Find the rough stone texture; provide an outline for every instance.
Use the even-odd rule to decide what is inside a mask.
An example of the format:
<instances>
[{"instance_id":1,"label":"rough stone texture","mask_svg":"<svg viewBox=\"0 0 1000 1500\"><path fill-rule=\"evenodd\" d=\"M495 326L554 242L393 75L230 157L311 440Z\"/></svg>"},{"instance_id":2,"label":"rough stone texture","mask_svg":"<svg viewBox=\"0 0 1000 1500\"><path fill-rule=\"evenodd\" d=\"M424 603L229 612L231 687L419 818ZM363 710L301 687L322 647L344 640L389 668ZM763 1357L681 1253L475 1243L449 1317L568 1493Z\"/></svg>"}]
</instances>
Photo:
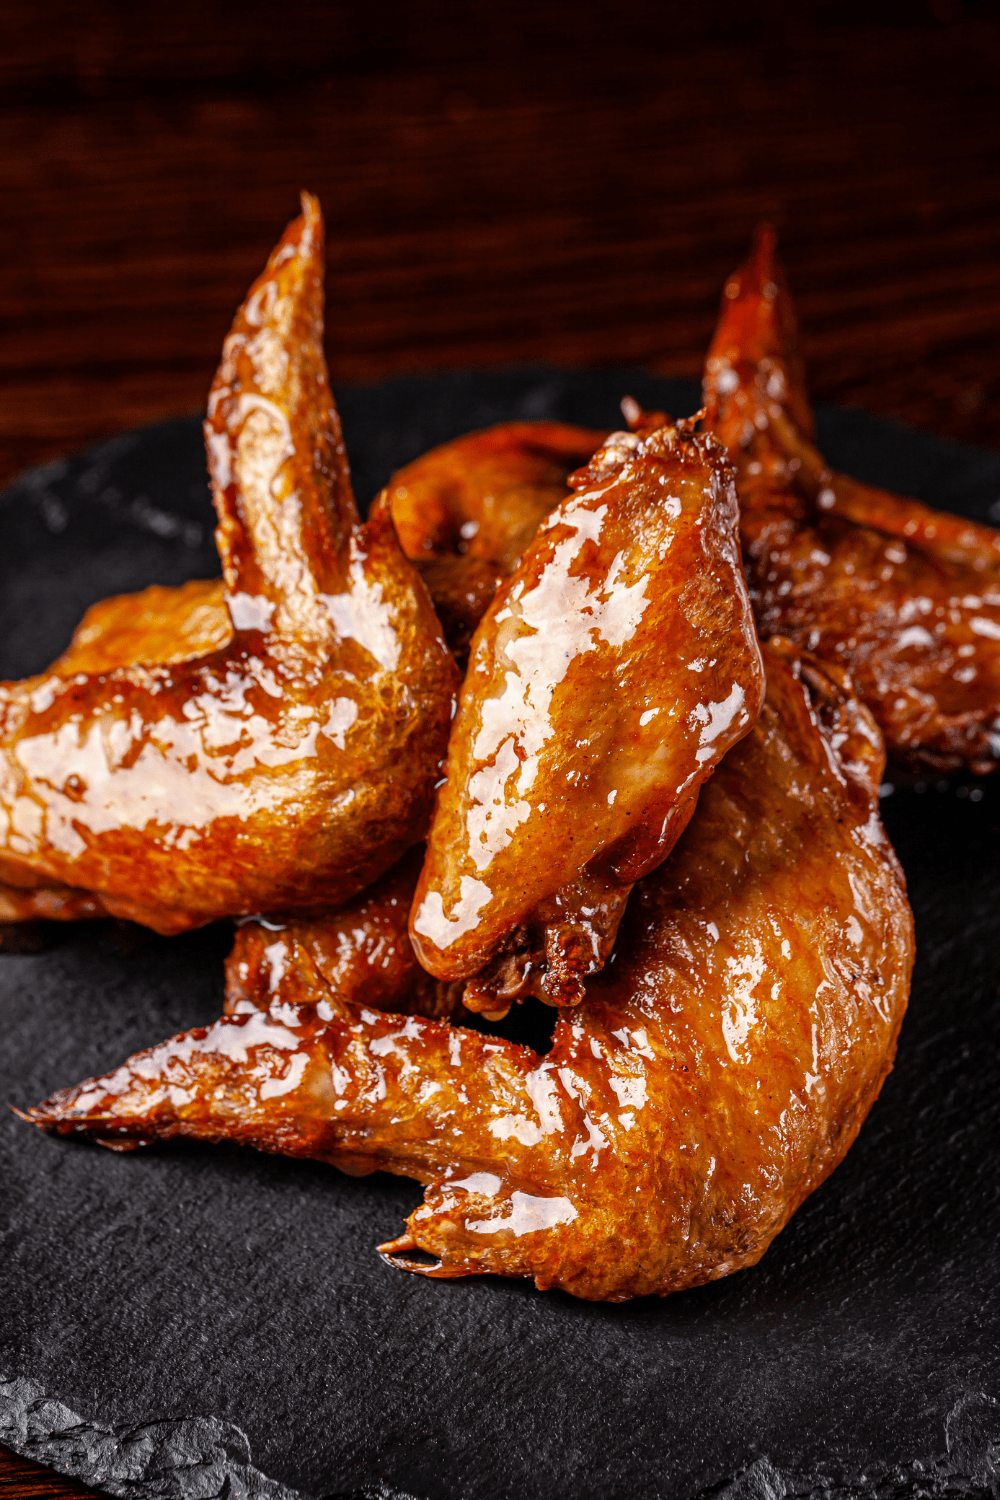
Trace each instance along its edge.
<instances>
[{"instance_id":1,"label":"rough stone texture","mask_svg":"<svg viewBox=\"0 0 1000 1500\"><path fill-rule=\"evenodd\" d=\"M994 1080L1000 1011L996 907L1000 893L1000 785L899 781L882 806L910 881L920 950L897 1066L847 1162L805 1206L755 1270L677 1297L606 1308L498 1280L433 1283L389 1270L373 1253L420 1197L416 1185L381 1176L355 1181L319 1165L182 1145L123 1156L41 1135L7 1114L0 1125L0 1441L113 1493L147 1500L350 1495L360 1500L648 1500L970 1496L1000 1493L999 1105ZM215 572L199 427L193 418L127 436L25 477L0 497L0 673L36 670L62 648L85 605L108 592ZM227 930L219 927L171 941L107 924L58 932L53 946L16 954L0 933L0 1098L24 1105L219 1011ZM680 414L693 408L695 391L632 372L517 371L408 381L338 392L362 502L399 465L435 441L507 416L557 417L612 426L622 391ZM821 412L821 437L831 459L849 471L981 518L1000 519L1000 459L849 412Z\"/></svg>"}]
</instances>

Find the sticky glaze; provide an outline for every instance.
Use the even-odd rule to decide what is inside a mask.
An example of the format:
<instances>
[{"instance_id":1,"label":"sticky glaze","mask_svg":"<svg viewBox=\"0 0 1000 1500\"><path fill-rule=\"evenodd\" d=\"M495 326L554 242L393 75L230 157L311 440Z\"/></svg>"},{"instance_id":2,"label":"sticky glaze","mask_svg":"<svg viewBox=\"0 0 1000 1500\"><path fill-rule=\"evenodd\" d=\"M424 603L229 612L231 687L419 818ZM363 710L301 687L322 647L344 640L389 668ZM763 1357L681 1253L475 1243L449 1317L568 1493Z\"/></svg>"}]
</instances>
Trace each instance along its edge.
<instances>
[{"instance_id":1,"label":"sticky glaze","mask_svg":"<svg viewBox=\"0 0 1000 1500\"><path fill-rule=\"evenodd\" d=\"M585 1002L561 1015L547 1056L446 1022L385 1013L311 989L303 970L285 975L268 1014L236 1015L137 1055L116 1072L57 1094L30 1115L52 1132L88 1134L118 1148L179 1135L319 1158L355 1174L382 1168L423 1182L426 1195L398 1239L382 1249L393 1265L435 1276L505 1273L593 1299L617 1300L701 1284L754 1264L797 1207L844 1157L890 1068L913 962L913 931L904 882L877 815L884 751L874 720L830 671L778 641L767 648L767 700L756 727L722 760L673 856L635 887L610 966L588 982ZM430 1267L409 1257L416 1248L436 1258Z\"/></svg>"},{"instance_id":2,"label":"sticky glaze","mask_svg":"<svg viewBox=\"0 0 1000 1500\"><path fill-rule=\"evenodd\" d=\"M827 660L848 667L861 694L879 722L892 757L920 768L989 772L1000 760L1000 533L831 472L817 449L797 346L794 313L774 251L773 231L760 232L750 259L728 282L704 377L709 427L724 441L737 468L743 550L760 634L786 634Z\"/></svg>"},{"instance_id":3,"label":"sticky glaze","mask_svg":"<svg viewBox=\"0 0 1000 1500\"><path fill-rule=\"evenodd\" d=\"M425 591L399 548L388 515L360 525L322 349L323 223L315 200L305 196L302 216L290 226L234 322L210 396L206 431L230 628L218 631L218 595L212 585L196 585L138 608L131 635L123 623L124 601L87 620L68 652L46 675L0 688L0 849L10 882L74 887L98 897L104 909L170 933L225 915L278 908L321 908L347 898L380 874L423 834L452 716L457 675ZM181 632L165 659L150 660L171 624ZM147 606L165 604L166 621Z\"/></svg>"},{"instance_id":4,"label":"sticky glaze","mask_svg":"<svg viewBox=\"0 0 1000 1500\"><path fill-rule=\"evenodd\" d=\"M573 481L578 491L548 516L517 568L492 603L476 633L411 920L411 937L423 967L443 980L478 977L465 996L466 1005L497 1015L526 984L553 1003L576 1003L582 976L600 969L610 948L632 882L664 858L690 816L699 785L728 748L753 725L762 697L761 665L738 554L735 501L730 473L717 446L682 423L642 439L617 433Z\"/></svg>"}]
</instances>

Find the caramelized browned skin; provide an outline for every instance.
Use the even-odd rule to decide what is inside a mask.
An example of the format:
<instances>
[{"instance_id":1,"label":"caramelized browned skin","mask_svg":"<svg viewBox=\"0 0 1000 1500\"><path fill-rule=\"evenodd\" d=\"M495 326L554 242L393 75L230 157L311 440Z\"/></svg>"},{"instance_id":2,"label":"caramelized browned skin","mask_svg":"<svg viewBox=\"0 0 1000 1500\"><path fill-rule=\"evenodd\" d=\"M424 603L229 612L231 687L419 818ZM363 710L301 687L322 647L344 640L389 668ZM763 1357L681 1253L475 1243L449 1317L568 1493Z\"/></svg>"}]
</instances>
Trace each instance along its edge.
<instances>
[{"instance_id":1,"label":"caramelized browned skin","mask_svg":"<svg viewBox=\"0 0 1000 1500\"><path fill-rule=\"evenodd\" d=\"M510 573L544 517L567 496L569 474L589 460L608 434L556 422L510 422L462 436L431 450L397 472L376 503L389 506L404 550L417 567L430 592L450 647L464 670L473 633L502 579Z\"/></svg>"},{"instance_id":2,"label":"caramelized browned skin","mask_svg":"<svg viewBox=\"0 0 1000 1500\"><path fill-rule=\"evenodd\" d=\"M303 196L303 215L290 226L235 320L211 394L206 428L230 629L229 643L191 660L191 644L220 637L212 584L160 596L169 618L166 661L145 661L149 640L163 634L155 617L130 638L113 600L103 611L52 671L0 689L0 876L8 885L70 886L96 895L105 910L171 933L225 915L279 908L309 910L337 904L368 884L423 835L452 715L457 674L425 590L401 552L387 514L360 526L322 350L323 223L316 200Z\"/></svg>"},{"instance_id":3,"label":"caramelized browned skin","mask_svg":"<svg viewBox=\"0 0 1000 1500\"><path fill-rule=\"evenodd\" d=\"M423 967L443 980L472 979L464 1004L496 1017L528 989L552 1004L574 1004L582 997L582 980L606 961L632 884L666 856L692 812L699 787L728 748L752 726L763 694L760 657L740 566L732 474L718 445L682 425L661 428L646 440L616 433L572 482L579 492L551 512L476 632L411 922L411 937Z\"/></svg>"},{"instance_id":4,"label":"caramelized browned skin","mask_svg":"<svg viewBox=\"0 0 1000 1500\"><path fill-rule=\"evenodd\" d=\"M310 918L248 921L240 926L226 966L226 1014L240 1014L266 1008L288 995L298 1000L309 994L318 1005L331 1000L362 1003L371 1008L432 1017L450 1017L460 1009L461 987L434 980L418 964L408 936L407 919L424 853L420 844L372 886L339 909Z\"/></svg>"},{"instance_id":5,"label":"caramelized browned skin","mask_svg":"<svg viewBox=\"0 0 1000 1500\"><path fill-rule=\"evenodd\" d=\"M137 1055L116 1072L55 1095L30 1116L52 1132L88 1134L118 1148L181 1135L326 1160L354 1174L384 1168L425 1183L425 1198L399 1240L384 1248L394 1264L430 1275L507 1274L588 1298L617 1300L698 1285L755 1263L794 1211L846 1154L890 1067L913 964L912 923L902 878L878 817L878 789L885 757L873 719L836 678L779 641L767 647L767 700L756 728L722 761L673 857L637 887L622 927L613 965L589 984L585 1002L559 1019L548 1056L441 1021L389 1015L325 996L318 1007L297 973L267 1012L231 1017ZM416 1246L439 1258L433 1268L412 1263L405 1253Z\"/></svg>"},{"instance_id":6,"label":"caramelized browned skin","mask_svg":"<svg viewBox=\"0 0 1000 1500\"><path fill-rule=\"evenodd\" d=\"M49 667L49 672L67 679L78 674L95 675L134 665L168 665L196 659L227 647L234 638L222 580L192 580L176 587L153 585L137 593L112 596L89 607L65 652Z\"/></svg>"},{"instance_id":7,"label":"caramelized browned skin","mask_svg":"<svg viewBox=\"0 0 1000 1500\"><path fill-rule=\"evenodd\" d=\"M759 232L751 258L728 282L706 368L705 391L709 427L724 441L737 468L744 556L760 635L786 634L826 659L848 665L860 695L876 715L891 754L919 769L993 771L1000 753L1000 533L830 472L817 449L797 351L794 315L774 253L773 231Z\"/></svg>"},{"instance_id":8,"label":"caramelized browned skin","mask_svg":"<svg viewBox=\"0 0 1000 1500\"><path fill-rule=\"evenodd\" d=\"M466 435L435 448L397 472L384 493L406 556L417 562L463 557L476 559L505 576L511 573L544 517L566 498L568 476L587 462L609 434L555 422L511 422Z\"/></svg>"}]
</instances>

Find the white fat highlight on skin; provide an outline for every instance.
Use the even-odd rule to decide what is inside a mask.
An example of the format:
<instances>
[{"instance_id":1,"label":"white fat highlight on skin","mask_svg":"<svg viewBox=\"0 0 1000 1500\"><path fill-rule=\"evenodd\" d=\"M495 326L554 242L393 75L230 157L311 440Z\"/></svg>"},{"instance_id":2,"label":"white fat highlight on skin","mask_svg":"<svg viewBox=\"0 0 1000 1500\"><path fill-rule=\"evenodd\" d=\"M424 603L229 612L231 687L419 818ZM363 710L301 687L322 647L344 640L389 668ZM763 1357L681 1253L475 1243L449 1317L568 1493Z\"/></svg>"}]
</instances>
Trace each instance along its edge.
<instances>
[{"instance_id":1,"label":"white fat highlight on skin","mask_svg":"<svg viewBox=\"0 0 1000 1500\"><path fill-rule=\"evenodd\" d=\"M531 815L529 795L535 781L542 751L553 735L552 700L570 668L582 656L598 650L601 643L617 651L633 637L650 602L645 596L649 581L646 575L630 586L621 581L626 563L624 552L617 553L604 580L593 590L587 578L570 575L585 541L598 541L607 511L604 505L585 510L579 500L559 513L556 524L573 528L573 534L558 542L538 584L526 592L519 585L510 592L505 609L496 618L495 656L498 664L508 663L501 692L480 704L480 726L472 745L472 756L482 767L469 780L471 806L466 818L470 836L470 855L479 874L488 869L495 856L510 844L515 829Z\"/></svg>"},{"instance_id":2,"label":"white fat highlight on skin","mask_svg":"<svg viewBox=\"0 0 1000 1500\"><path fill-rule=\"evenodd\" d=\"M270 628L271 622L275 607L274 603L264 596L240 592L226 596L226 602L234 630L267 632Z\"/></svg>"},{"instance_id":3,"label":"white fat highlight on skin","mask_svg":"<svg viewBox=\"0 0 1000 1500\"><path fill-rule=\"evenodd\" d=\"M306 1053L302 1053L292 1059L286 1077L279 1079L269 1078L262 1082L259 1090L261 1099L267 1099L284 1095L294 1090L301 1083L308 1060Z\"/></svg>"},{"instance_id":4,"label":"white fat highlight on skin","mask_svg":"<svg viewBox=\"0 0 1000 1500\"><path fill-rule=\"evenodd\" d=\"M543 1130L523 1114L509 1114L498 1118L490 1123L490 1133L500 1141L515 1139L522 1145L530 1147L539 1144L545 1136Z\"/></svg>"},{"instance_id":5,"label":"white fat highlight on skin","mask_svg":"<svg viewBox=\"0 0 1000 1500\"><path fill-rule=\"evenodd\" d=\"M690 714L692 726L699 725L699 748L694 756L700 765L715 756L718 742L733 726L746 719L745 694L740 684L734 684L726 698L720 702L708 705L697 704Z\"/></svg>"},{"instance_id":6,"label":"white fat highlight on skin","mask_svg":"<svg viewBox=\"0 0 1000 1500\"><path fill-rule=\"evenodd\" d=\"M517 1236L553 1228L558 1225L571 1222L578 1217L578 1211L573 1203L566 1197L540 1197L516 1191L511 1196L509 1213L506 1217L494 1219L467 1220L465 1227L471 1232L482 1234L493 1234L507 1229Z\"/></svg>"},{"instance_id":7,"label":"white fat highlight on skin","mask_svg":"<svg viewBox=\"0 0 1000 1500\"><path fill-rule=\"evenodd\" d=\"M1000 640L1000 624L985 617L972 617L969 622L969 626L973 633L979 636L993 640Z\"/></svg>"},{"instance_id":8,"label":"white fat highlight on skin","mask_svg":"<svg viewBox=\"0 0 1000 1500\"><path fill-rule=\"evenodd\" d=\"M340 751L345 749L346 735L358 718L358 709L354 700L341 696L334 701L321 732L333 742Z\"/></svg>"},{"instance_id":9,"label":"white fat highlight on skin","mask_svg":"<svg viewBox=\"0 0 1000 1500\"><path fill-rule=\"evenodd\" d=\"M901 650L911 647L926 647L934 645L934 638L923 626L915 625L908 627L901 632L895 644L897 649Z\"/></svg>"},{"instance_id":10,"label":"white fat highlight on skin","mask_svg":"<svg viewBox=\"0 0 1000 1500\"><path fill-rule=\"evenodd\" d=\"M618 1097L620 1108L637 1109L642 1107L647 1103L646 1082L644 1078L632 1078L628 1079L611 1077L609 1081L610 1086Z\"/></svg>"},{"instance_id":11,"label":"white fat highlight on skin","mask_svg":"<svg viewBox=\"0 0 1000 1500\"><path fill-rule=\"evenodd\" d=\"M755 939L754 946L756 951L741 958L730 958L726 960L729 973L728 983L732 993L723 1008L722 1027L726 1047L733 1062L740 1063L748 1060L745 1050L748 1039L757 1021L755 992L765 972L766 960L759 943Z\"/></svg>"},{"instance_id":12,"label":"white fat highlight on skin","mask_svg":"<svg viewBox=\"0 0 1000 1500\"><path fill-rule=\"evenodd\" d=\"M351 639L365 649L386 672L394 672L399 662L401 651L394 609L385 598L382 582L369 583L361 558L354 556L348 574L348 588L344 593L318 595L340 639Z\"/></svg>"},{"instance_id":13,"label":"white fat highlight on skin","mask_svg":"<svg viewBox=\"0 0 1000 1500\"><path fill-rule=\"evenodd\" d=\"M471 1174L467 1177L448 1182L448 1186L487 1197L496 1196L500 1191L503 1182L500 1177L492 1173L483 1171Z\"/></svg>"},{"instance_id":14,"label":"white fat highlight on skin","mask_svg":"<svg viewBox=\"0 0 1000 1500\"><path fill-rule=\"evenodd\" d=\"M271 993L276 992L287 970L287 961L288 955L287 948L284 942L280 940L264 948L263 955L269 966L269 975L268 988Z\"/></svg>"},{"instance_id":15,"label":"white fat highlight on skin","mask_svg":"<svg viewBox=\"0 0 1000 1500\"><path fill-rule=\"evenodd\" d=\"M482 882L463 875L460 884L460 896L450 915L445 912L442 896L438 891L430 891L423 900L413 920L413 930L430 941L439 949L445 949L478 925L481 913L492 899L491 889Z\"/></svg>"}]
</instances>

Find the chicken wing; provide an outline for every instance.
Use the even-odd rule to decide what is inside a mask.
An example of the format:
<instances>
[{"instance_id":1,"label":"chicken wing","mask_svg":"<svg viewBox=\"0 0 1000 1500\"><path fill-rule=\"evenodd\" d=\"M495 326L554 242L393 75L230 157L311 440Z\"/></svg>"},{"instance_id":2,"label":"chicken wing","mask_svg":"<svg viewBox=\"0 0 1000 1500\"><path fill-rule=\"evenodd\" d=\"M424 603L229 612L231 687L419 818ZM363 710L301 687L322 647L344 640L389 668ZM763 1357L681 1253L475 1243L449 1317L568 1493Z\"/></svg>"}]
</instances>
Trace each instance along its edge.
<instances>
[{"instance_id":1,"label":"chicken wing","mask_svg":"<svg viewBox=\"0 0 1000 1500\"><path fill-rule=\"evenodd\" d=\"M766 648L767 698L757 725L722 761L673 856L637 886L619 935L614 963L588 984L584 1004L561 1015L547 1056L440 1020L388 1015L324 992L320 1004L273 1003L270 1010L232 1016L135 1056L115 1072L54 1095L27 1116L48 1132L89 1135L119 1149L177 1136L244 1142L269 1151L326 1160L354 1174L381 1168L418 1179L427 1189L403 1236L381 1249L393 1265L437 1277L499 1272L592 1299L617 1300L698 1285L755 1263L798 1206L843 1159L890 1068L913 965L913 931L903 878L880 823L877 800L885 753L876 726L839 673L776 639ZM437 1258L429 1267L410 1257L416 1248Z\"/></svg>"},{"instance_id":2,"label":"chicken wing","mask_svg":"<svg viewBox=\"0 0 1000 1500\"><path fill-rule=\"evenodd\" d=\"M509 572L543 516L567 495L566 475L587 461L608 434L557 423L514 422L465 436L431 450L399 471L375 503L390 508L396 530L429 591L448 644L464 666L471 637L501 578ZM105 599L89 608L66 651L48 670L63 677L135 665L162 665L194 659L228 646L234 634L222 580L193 580L177 587L152 586L140 592Z\"/></svg>"},{"instance_id":3,"label":"chicken wing","mask_svg":"<svg viewBox=\"0 0 1000 1500\"><path fill-rule=\"evenodd\" d=\"M307 910L338 904L366 886L424 835L453 711L458 675L424 587L400 549L387 513L360 525L322 349L323 232L318 203L304 194L302 216L291 224L235 319L211 393L206 430L230 631L222 645L212 585L190 585L177 606L189 623L158 662L143 660L155 623L137 645L111 606L48 673L0 688L0 879L10 888L40 886L89 892L108 911L171 933L226 915L274 909Z\"/></svg>"},{"instance_id":4,"label":"chicken wing","mask_svg":"<svg viewBox=\"0 0 1000 1500\"><path fill-rule=\"evenodd\" d=\"M170 665L204 657L229 646L233 637L233 626L226 604L224 583L220 580L192 580L175 587L154 585L136 593L112 596L89 607L65 652L51 666L48 673L68 679L78 674L97 675L120 667Z\"/></svg>"},{"instance_id":5,"label":"chicken wing","mask_svg":"<svg viewBox=\"0 0 1000 1500\"><path fill-rule=\"evenodd\" d=\"M1000 760L1000 533L830 472L817 449L797 348L794 314L774 252L773 231L759 231L750 259L728 282L705 373L706 425L722 439L737 467L743 553L760 635L785 634L827 660L847 665L858 690L880 724L891 756L918 769L993 771Z\"/></svg>"},{"instance_id":6,"label":"chicken wing","mask_svg":"<svg viewBox=\"0 0 1000 1500\"><path fill-rule=\"evenodd\" d=\"M552 1004L573 1004L583 997L583 977L600 969L610 951L631 885L666 856L693 811L698 789L728 748L752 727L763 695L760 656L740 566L732 474L718 445L684 423L659 429L646 440L617 433L571 481L577 493L553 510L487 612L475 636L411 920L411 939L423 967L442 980L469 979L464 1005L496 1018L528 990Z\"/></svg>"},{"instance_id":7,"label":"chicken wing","mask_svg":"<svg viewBox=\"0 0 1000 1500\"><path fill-rule=\"evenodd\" d=\"M472 635L502 578L510 574L543 518L567 496L567 476L590 459L608 434L554 422L511 422L474 432L437 447L398 471L376 503L390 507L403 550L418 568L430 592L449 643L464 670Z\"/></svg>"},{"instance_id":8,"label":"chicken wing","mask_svg":"<svg viewBox=\"0 0 1000 1500\"><path fill-rule=\"evenodd\" d=\"M407 920L424 854L419 844L376 883L337 910L310 917L248 920L240 924L226 967L226 1000L223 1013L236 1015L267 1008L288 996L299 1002L307 994L317 1002L334 999L398 1013L450 1018L461 1011L461 986L432 979L418 964L408 936Z\"/></svg>"}]
</instances>

